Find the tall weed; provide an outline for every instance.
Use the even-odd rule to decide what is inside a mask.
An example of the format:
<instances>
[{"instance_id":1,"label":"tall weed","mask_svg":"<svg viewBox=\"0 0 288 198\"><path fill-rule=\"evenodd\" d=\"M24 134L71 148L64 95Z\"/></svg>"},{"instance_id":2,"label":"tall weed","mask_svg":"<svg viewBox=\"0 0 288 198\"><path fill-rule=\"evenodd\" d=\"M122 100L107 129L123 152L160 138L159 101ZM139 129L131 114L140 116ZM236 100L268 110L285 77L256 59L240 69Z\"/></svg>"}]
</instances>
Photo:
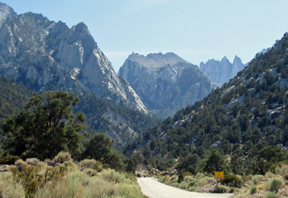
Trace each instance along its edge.
<instances>
[{"instance_id":1,"label":"tall weed","mask_svg":"<svg viewBox=\"0 0 288 198\"><path fill-rule=\"evenodd\" d=\"M13 179L13 176L11 172L4 172L0 174L0 197L6 198L21 198L25 197L25 192L21 183L17 182L16 183Z\"/></svg>"}]
</instances>

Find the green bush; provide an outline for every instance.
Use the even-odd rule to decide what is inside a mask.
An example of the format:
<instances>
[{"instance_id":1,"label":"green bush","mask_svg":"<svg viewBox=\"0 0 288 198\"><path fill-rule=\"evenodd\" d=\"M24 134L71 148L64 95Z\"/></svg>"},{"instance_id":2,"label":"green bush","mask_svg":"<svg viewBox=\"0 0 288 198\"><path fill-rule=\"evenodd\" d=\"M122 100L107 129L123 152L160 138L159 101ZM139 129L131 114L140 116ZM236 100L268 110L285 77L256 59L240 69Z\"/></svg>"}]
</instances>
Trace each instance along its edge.
<instances>
[{"instance_id":1,"label":"green bush","mask_svg":"<svg viewBox=\"0 0 288 198\"><path fill-rule=\"evenodd\" d=\"M11 172L2 172L4 173L0 173L0 197L3 198L24 198L25 196L25 192L21 183L15 181Z\"/></svg>"},{"instance_id":2,"label":"green bush","mask_svg":"<svg viewBox=\"0 0 288 198\"><path fill-rule=\"evenodd\" d=\"M89 168L85 168L84 170L83 168L83 172L89 176L92 177L97 175L97 171L94 169Z\"/></svg>"},{"instance_id":3,"label":"green bush","mask_svg":"<svg viewBox=\"0 0 288 198\"><path fill-rule=\"evenodd\" d=\"M217 193L226 193L228 191L228 187L221 185L219 185L215 187L214 192Z\"/></svg>"},{"instance_id":4,"label":"green bush","mask_svg":"<svg viewBox=\"0 0 288 198\"><path fill-rule=\"evenodd\" d=\"M191 187L195 186L196 183L197 185L198 181L197 179L193 179L195 180L191 180L189 183L189 187Z\"/></svg>"},{"instance_id":5,"label":"green bush","mask_svg":"<svg viewBox=\"0 0 288 198\"><path fill-rule=\"evenodd\" d=\"M158 181L162 183L166 182L165 181L165 178L162 176L158 178Z\"/></svg>"},{"instance_id":6,"label":"green bush","mask_svg":"<svg viewBox=\"0 0 288 198\"><path fill-rule=\"evenodd\" d=\"M92 177L89 176L83 172L77 171L68 173L65 177L54 186L48 184L43 188L39 189L36 193L34 197L37 198L65 197L78 198L89 198L93 197L102 198L116 197L127 198L144 198L137 183L135 179L131 180L129 178L131 176L117 172L111 169L107 169L109 170L104 170L96 176ZM117 178L121 178L121 180L118 184L119 179ZM113 175L113 178L110 176Z\"/></svg>"},{"instance_id":7,"label":"green bush","mask_svg":"<svg viewBox=\"0 0 288 198\"><path fill-rule=\"evenodd\" d=\"M18 159L15 163L15 164L17 168L19 172L20 170L20 172L23 171L26 166L28 166L28 164L24 161L22 159Z\"/></svg>"},{"instance_id":8,"label":"green bush","mask_svg":"<svg viewBox=\"0 0 288 198\"><path fill-rule=\"evenodd\" d=\"M117 183L125 182L126 179L124 175L118 172L117 172L113 169L108 169L106 170L101 172L101 174L102 178L109 182L112 182L116 184Z\"/></svg>"},{"instance_id":9,"label":"green bush","mask_svg":"<svg viewBox=\"0 0 288 198\"><path fill-rule=\"evenodd\" d=\"M59 167L64 168L65 171L74 171L78 169L77 165L75 165L73 161L66 161Z\"/></svg>"},{"instance_id":10,"label":"green bush","mask_svg":"<svg viewBox=\"0 0 288 198\"><path fill-rule=\"evenodd\" d=\"M196 178L198 179L201 178L205 176L203 173L199 172L196 174Z\"/></svg>"},{"instance_id":11,"label":"green bush","mask_svg":"<svg viewBox=\"0 0 288 198\"><path fill-rule=\"evenodd\" d=\"M273 173L269 172L268 171L265 175L265 178L273 178L275 175Z\"/></svg>"},{"instance_id":12,"label":"green bush","mask_svg":"<svg viewBox=\"0 0 288 198\"><path fill-rule=\"evenodd\" d=\"M195 191L195 187L193 186L189 187L188 186L188 191Z\"/></svg>"},{"instance_id":13,"label":"green bush","mask_svg":"<svg viewBox=\"0 0 288 198\"><path fill-rule=\"evenodd\" d=\"M189 176L193 176L192 173L188 172L185 172L184 175L184 177Z\"/></svg>"},{"instance_id":14,"label":"green bush","mask_svg":"<svg viewBox=\"0 0 288 198\"><path fill-rule=\"evenodd\" d=\"M268 191L270 190L271 182L271 181L269 181L264 184L264 188L267 192Z\"/></svg>"},{"instance_id":15,"label":"green bush","mask_svg":"<svg viewBox=\"0 0 288 198\"><path fill-rule=\"evenodd\" d=\"M250 193L251 195L257 192L257 187L258 186L254 185L250 188Z\"/></svg>"},{"instance_id":16,"label":"green bush","mask_svg":"<svg viewBox=\"0 0 288 198\"><path fill-rule=\"evenodd\" d=\"M183 182L179 184L179 188L183 189L187 189L187 188L189 184L185 182Z\"/></svg>"},{"instance_id":17,"label":"green bush","mask_svg":"<svg viewBox=\"0 0 288 198\"><path fill-rule=\"evenodd\" d=\"M170 178L171 181L179 179L178 178L178 176L176 175L172 175Z\"/></svg>"},{"instance_id":18,"label":"green bush","mask_svg":"<svg viewBox=\"0 0 288 198\"><path fill-rule=\"evenodd\" d=\"M276 174L281 175L288 174L288 165L287 164L283 164L280 166L276 167Z\"/></svg>"},{"instance_id":19,"label":"green bush","mask_svg":"<svg viewBox=\"0 0 288 198\"><path fill-rule=\"evenodd\" d=\"M182 181L187 182L189 182L195 178L192 176L185 176L184 180Z\"/></svg>"},{"instance_id":20,"label":"green bush","mask_svg":"<svg viewBox=\"0 0 288 198\"><path fill-rule=\"evenodd\" d=\"M275 174L276 173L276 169L277 167L281 167L283 165L287 165L288 164L288 160L284 161L282 161L272 164L270 168L269 167L269 172L271 172Z\"/></svg>"},{"instance_id":21,"label":"green bush","mask_svg":"<svg viewBox=\"0 0 288 198\"><path fill-rule=\"evenodd\" d=\"M61 171L59 167L51 168L53 167L47 167L44 172L41 167L35 166L25 165L20 173L17 169L12 169L12 172L14 181L21 183L25 192L27 198L28 197L33 197L35 193L38 189L42 187L48 182L52 185L56 184L65 174L63 171Z\"/></svg>"},{"instance_id":22,"label":"green bush","mask_svg":"<svg viewBox=\"0 0 288 198\"><path fill-rule=\"evenodd\" d=\"M243 190L241 188L237 188L232 192L235 194L237 194L241 192Z\"/></svg>"},{"instance_id":23,"label":"green bush","mask_svg":"<svg viewBox=\"0 0 288 198\"><path fill-rule=\"evenodd\" d=\"M270 187L270 191L274 192L278 192L278 191L282 185L283 184L283 180L279 178L276 178L272 180Z\"/></svg>"},{"instance_id":24,"label":"green bush","mask_svg":"<svg viewBox=\"0 0 288 198\"><path fill-rule=\"evenodd\" d=\"M172 181L168 180L167 179L164 183L167 185L171 185Z\"/></svg>"},{"instance_id":25,"label":"green bush","mask_svg":"<svg viewBox=\"0 0 288 198\"><path fill-rule=\"evenodd\" d=\"M250 177L245 175L242 176L242 181L245 182L246 182L250 180Z\"/></svg>"},{"instance_id":26,"label":"green bush","mask_svg":"<svg viewBox=\"0 0 288 198\"><path fill-rule=\"evenodd\" d=\"M179 187L179 183L177 182L173 182L171 185L178 188Z\"/></svg>"},{"instance_id":27,"label":"green bush","mask_svg":"<svg viewBox=\"0 0 288 198\"><path fill-rule=\"evenodd\" d=\"M66 161L72 161L71 154L67 152L62 151L55 156L53 161L56 163L64 163Z\"/></svg>"},{"instance_id":28,"label":"green bush","mask_svg":"<svg viewBox=\"0 0 288 198\"><path fill-rule=\"evenodd\" d=\"M240 184L241 186L242 181L235 175L226 175L225 174L224 179L221 180L221 183L227 184L229 183L233 183L239 186Z\"/></svg>"},{"instance_id":29,"label":"green bush","mask_svg":"<svg viewBox=\"0 0 288 198\"><path fill-rule=\"evenodd\" d=\"M259 183L260 180L264 179L264 176L262 175L254 175L253 177L252 175L252 180L255 185Z\"/></svg>"},{"instance_id":30,"label":"green bush","mask_svg":"<svg viewBox=\"0 0 288 198\"><path fill-rule=\"evenodd\" d=\"M35 166L36 164L40 162L40 160L36 158L27 158L26 161L27 164Z\"/></svg>"},{"instance_id":31,"label":"green bush","mask_svg":"<svg viewBox=\"0 0 288 198\"><path fill-rule=\"evenodd\" d=\"M286 180L288 180L288 174L287 173L283 175L283 178Z\"/></svg>"},{"instance_id":32,"label":"green bush","mask_svg":"<svg viewBox=\"0 0 288 198\"><path fill-rule=\"evenodd\" d=\"M106 168L105 163L103 166L102 162L98 161L96 161L96 163L93 168L97 170L99 172L100 172L104 169L109 169L107 168Z\"/></svg>"},{"instance_id":33,"label":"green bush","mask_svg":"<svg viewBox=\"0 0 288 198\"><path fill-rule=\"evenodd\" d=\"M79 164L81 168L82 169L88 168L93 169L96 165L97 161L93 159L85 159L81 161L80 162Z\"/></svg>"},{"instance_id":34,"label":"green bush","mask_svg":"<svg viewBox=\"0 0 288 198\"><path fill-rule=\"evenodd\" d=\"M7 157L1 158L0 159L0 165L3 164L11 165L15 163L18 159L22 159L18 156L10 155L5 156Z\"/></svg>"},{"instance_id":35,"label":"green bush","mask_svg":"<svg viewBox=\"0 0 288 198\"><path fill-rule=\"evenodd\" d=\"M266 193L265 198L275 198L276 197L276 193L274 192L273 192L270 191Z\"/></svg>"}]
</instances>

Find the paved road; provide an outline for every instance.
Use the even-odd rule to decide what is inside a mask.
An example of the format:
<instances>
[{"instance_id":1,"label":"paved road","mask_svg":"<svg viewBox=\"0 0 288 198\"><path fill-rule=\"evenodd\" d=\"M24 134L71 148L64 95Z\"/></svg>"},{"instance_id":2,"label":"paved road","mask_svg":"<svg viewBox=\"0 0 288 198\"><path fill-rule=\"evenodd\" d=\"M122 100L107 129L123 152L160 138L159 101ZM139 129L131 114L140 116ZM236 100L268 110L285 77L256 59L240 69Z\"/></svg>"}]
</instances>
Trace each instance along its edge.
<instances>
[{"instance_id":1,"label":"paved road","mask_svg":"<svg viewBox=\"0 0 288 198\"><path fill-rule=\"evenodd\" d=\"M140 186L142 191L144 195L148 196L150 198L227 198L231 196L233 194L225 194L207 193L203 193L191 192L180 189L163 184L157 181L156 179L152 178L138 178L137 181Z\"/></svg>"}]
</instances>

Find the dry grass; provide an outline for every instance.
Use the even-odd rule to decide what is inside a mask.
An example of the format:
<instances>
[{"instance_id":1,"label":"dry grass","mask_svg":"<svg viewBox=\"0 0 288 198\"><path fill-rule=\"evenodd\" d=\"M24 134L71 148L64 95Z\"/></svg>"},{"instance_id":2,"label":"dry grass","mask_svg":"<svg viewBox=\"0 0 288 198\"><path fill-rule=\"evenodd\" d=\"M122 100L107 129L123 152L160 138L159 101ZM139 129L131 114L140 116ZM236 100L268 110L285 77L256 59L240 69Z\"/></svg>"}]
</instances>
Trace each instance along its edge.
<instances>
[{"instance_id":1,"label":"dry grass","mask_svg":"<svg viewBox=\"0 0 288 198\"><path fill-rule=\"evenodd\" d=\"M14 181L13 178L12 173L10 172L2 172L4 173L0 173L0 197L6 198L21 198L25 197L25 192L22 185L21 184Z\"/></svg>"},{"instance_id":2,"label":"dry grass","mask_svg":"<svg viewBox=\"0 0 288 198\"><path fill-rule=\"evenodd\" d=\"M78 168L76 164L72 161L65 161L60 167L65 169L65 171L76 171Z\"/></svg>"},{"instance_id":3,"label":"dry grass","mask_svg":"<svg viewBox=\"0 0 288 198\"><path fill-rule=\"evenodd\" d=\"M141 192L139 186L133 181L124 177L126 175L118 173L112 169L108 169L103 171L103 172L95 177L90 177L86 174L82 172L78 171L71 173L60 182L54 187L48 184L43 188L38 190L36 194L35 193L35 198L39 198L60 197L83 198L102 197L111 197L140 198L144 197Z\"/></svg>"},{"instance_id":4,"label":"dry grass","mask_svg":"<svg viewBox=\"0 0 288 198\"><path fill-rule=\"evenodd\" d=\"M11 168L11 172L0 173L0 198L21 198L25 197L46 198L56 197L83 198L92 198L96 197L107 198L111 197L134 198L144 198L145 196L141 193L140 188L137 183L135 177L125 173L119 173L112 169L104 169L100 174L94 169L84 169L83 173L71 160L65 161L60 167L52 167L43 162L37 162L37 164L32 166L22 160L18 160L15 167ZM86 164L95 164L88 160L84 160Z\"/></svg>"},{"instance_id":5,"label":"dry grass","mask_svg":"<svg viewBox=\"0 0 288 198\"><path fill-rule=\"evenodd\" d=\"M27 158L26 161L27 164L35 166L36 165L40 162L40 160L36 158Z\"/></svg>"},{"instance_id":6,"label":"dry grass","mask_svg":"<svg viewBox=\"0 0 288 198\"><path fill-rule=\"evenodd\" d=\"M72 161L71 154L67 152L62 151L56 155L53 160L55 163L64 163L66 161Z\"/></svg>"},{"instance_id":7,"label":"dry grass","mask_svg":"<svg viewBox=\"0 0 288 198\"><path fill-rule=\"evenodd\" d=\"M285 165L282 165L278 167L276 167L275 171L277 175L283 175L288 174L288 165L284 164Z\"/></svg>"},{"instance_id":8,"label":"dry grass","mask_svg":"<svg viewBox=\"0 0 288 198\"><path fill-rule=\"evenodd\" d=\"M93 159L85 159L81 161L80 161L79 165L81 169L82 170L86 168L94 169L98 171L99 172L101 172L103 168L103 164L99 161L97 161Z\"/></svg>"}]
</instances>

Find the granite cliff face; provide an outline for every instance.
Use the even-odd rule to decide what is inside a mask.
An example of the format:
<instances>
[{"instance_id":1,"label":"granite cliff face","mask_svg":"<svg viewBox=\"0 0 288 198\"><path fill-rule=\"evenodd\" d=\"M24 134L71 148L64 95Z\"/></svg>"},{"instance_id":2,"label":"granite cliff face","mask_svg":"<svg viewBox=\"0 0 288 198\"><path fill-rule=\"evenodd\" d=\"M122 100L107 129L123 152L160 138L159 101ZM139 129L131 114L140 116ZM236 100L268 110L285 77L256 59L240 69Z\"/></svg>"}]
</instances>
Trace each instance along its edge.
<instances>
[{"instance_id":1,"label":"granite cliff face","mask_svg":"<svg viewBox=\"0 0 288 198\"><path fill-rule=\"evenodd\" d=\"M35 91L59 89L68 90L79 93L86 91L93 93L99 97L108 99L119 105L143 112L147 114L147 109L135 92L127 82L119 77L113 69L111 64L99 48L90 33L85 23L81 23L69 29L66 24L61 21L57 23L49 20L40 14L28 13L18 15L10 8L4 4L0 4L0 75L15 79L21 82Z\"/></svg>"},{"instance_id":2,"label":"granite cliff face","mask_svg":"<svg viewBox=\"0 0 288 198\"><path fill-rule=\"evenodd\" d=\"M151 54L145 56L134 53L128 57L118 73L122 77L126 79L140 97L149 110L161 117L165 117L169 115L172 115L178 110L192 104L196 101L200 100L205 96L213 89L211 81L200 71L198 67L182 59L173 53L161 54L163 53Z\"/></svg>"},{"instance_id":3,"label":"granite cliff face","mask_svg":"<svg viewBox=\"0 0 288 198\"><path fill-rule=\"evenodd\" d=\"M245 65L242 63L240 58L236 56L235 57L232 65L229 61L225 56L221 61L218 61L213 59L209 60L205 63L201 62L200 65L200 69L203 73L207 75L210 80L214 83L222 85L224 83L229 81L229 79L233 78L237 73L243 69L244 69Z\"/></svg>"}]
</instances>

